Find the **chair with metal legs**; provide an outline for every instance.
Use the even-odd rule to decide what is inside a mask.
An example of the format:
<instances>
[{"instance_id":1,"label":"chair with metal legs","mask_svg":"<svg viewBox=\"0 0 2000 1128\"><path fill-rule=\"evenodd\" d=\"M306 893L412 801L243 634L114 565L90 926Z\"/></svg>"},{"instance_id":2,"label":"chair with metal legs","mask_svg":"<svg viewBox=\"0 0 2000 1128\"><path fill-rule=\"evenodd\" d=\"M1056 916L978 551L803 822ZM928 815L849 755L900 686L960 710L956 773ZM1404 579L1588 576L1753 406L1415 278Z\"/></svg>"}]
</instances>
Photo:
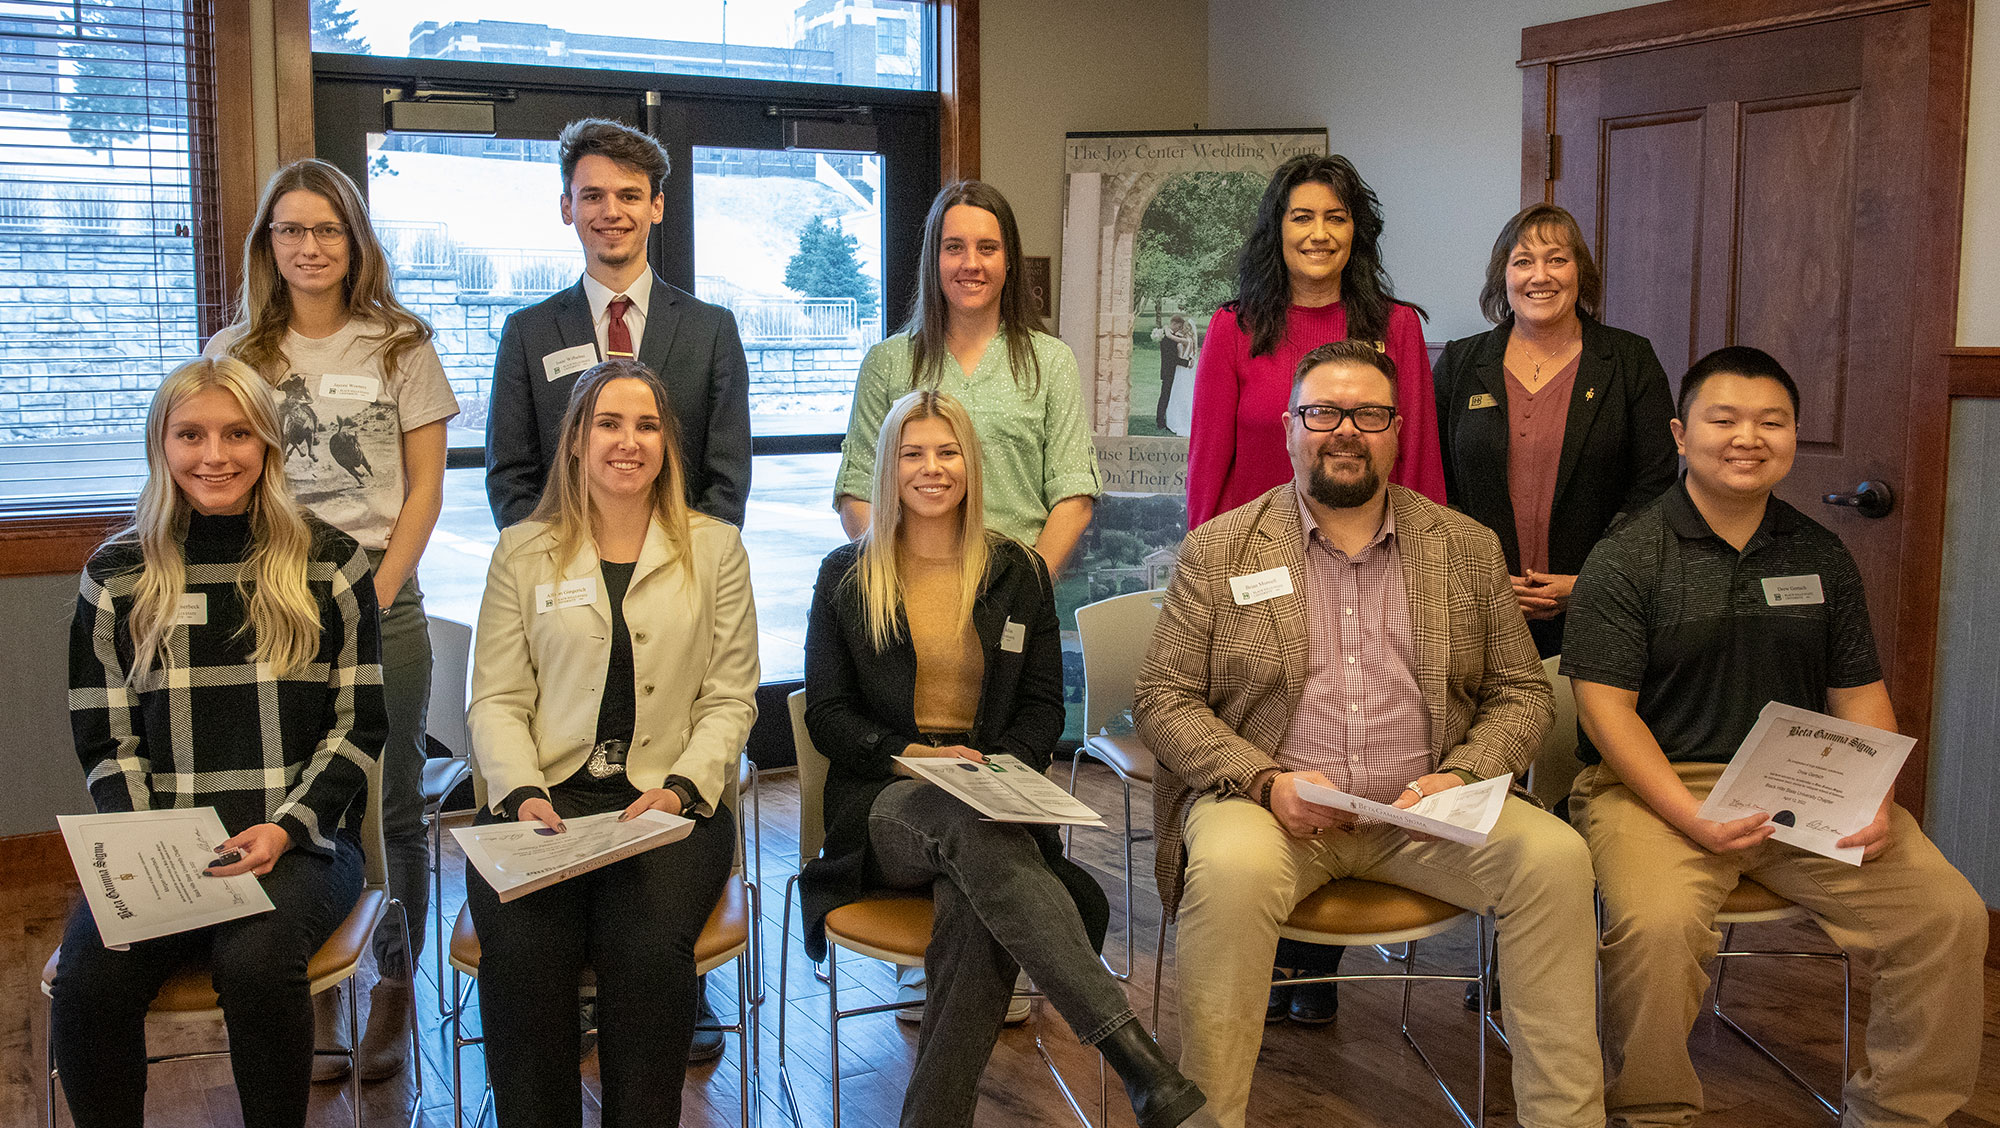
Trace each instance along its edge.
<instances>
[{"instance_id":1,"label":"chair with metal legs","mask_svg":"<svg viewBox=\"0 0 2000 1128\"><path fill-rule=\"evenodd\" d=\"M840 1022L845 1019L894 1011L923 1003L886 1003L842 1010L839 1005L838 950L843 949L900 966L922 966L933 928L933 902L929 896L887 891L834 909L826 918L829 1051L831 1095L831 1128L839 1128L841 1121ZM805 725L805 694L802 689L789 695L798 764L800 819L799 834L801 863L817 856L825 839L821 804L829 762L814 746ZM791 912L798 875L788 877L784 907L778 1002L778 1042L779 1078L794 1124L805 1128L788 1068L786 1033ZM1091 1121L1059 1072L1039 1033L1035 1047L1066 1102L1084 1128L1093 1128ZM1103 1071L1100 1067L1100 1124L1105 1096Z\"/></svg>"},{"instance_id":2,"label":"chair with metal legs","mask_svg":"<svg viewBox=\"0 0 2000 1128\"><path fill-rule=\"evenodd\" d=\"M410 934L402 903L390 895L385 847L380 824L379 761L369 761L364 821L361 835L364 857L364 886L359 899L335 932L308 961L307 972L312 994L333 990L356 977L379 923L392 912L400 924L405 952L409 950ZM149 1008L149 1014L219 1018L222 1014L207 962L184 965L169 978ZM358 989L347 991L348 1040L345 1048L315 1048L315 1054L347 1058L348 1096L355 1128L363 1124L357 1048L360 1040ZM409 1122L414 1127L421 1109L422 1057L413 1023L410 1033L416 1097L412 1100ZM47 1128L55 1128L58 1074L51 1043L48 1049ZM226 1049L148 1056L147 1065L230 1056ZM50 956L41 974L43 996L52 998L61 953L59 949Z\"/></svg>"},{"instance_id":3,"label":"chair with metal legs","mask_svg":"<svg viewBox=\"0 0 2000 1128\"><path fill-rule=\"evenodd\" d=\"M1133 845L1151 839L1151 830L1134 830L1132 815L1132 794L1135 783L1151 788L1156 762L1151 752L1129 727L1136 678L1164 600L1164 589L1115 596L1077 608L1076 617L1084 657L1084 745L1072 762L1069 791L1075 794L1078 768L1085 752L1109 766L1121 783L1124 814L1121 842L1123 859L1124 970L1105 964L1119 980L1129 979L1133 965ZM1064 828L1065 848L1069 845L1071 828Z\"/></svg>"},{"instance_id":4,"label":"chair with metal legs","mask_svg":"<svg viewBox=\"0 0 2000 1128\"><path fill-rule=\"evenodd\" d=\"M696 977L735 962L738 1012L736 1023L698 1026L737 1036L739 1047L739 1095L741 1128L762 1123L758 1034L760 992L751 990L750 978L760 966L757 951L760 939L760 888L746 878L746 823L742 795L749 792L749 809L756 810L754 766L740 759L738 774L728 780L722 803L737 815L736 860L729 880L695 943ZM453 972L451 1007L445 1016L451 1022L453 1126L463 1127L463 1052L468 1046L483 1045L484 1035L467 1035L463 1029L464 1010L480 969L482 950L469 904L461 907L449 944L449 962ZM483 1125L491 1099L491 1085L485 1087L471 1125ZM680 1084L677 1072L670 1083Z\"/></svg>"},{"instance_id":5,"label":"chair with metal legs","mask_svg":"<svg viewBox=\"0 0 2000 1128\"><path fill-rule=\"evenodd\" d=\"M450 753L449 757L430 757L422 767L423 817L430 830L430 855L432 942L439 996L447 1007L450 1001L445 998L446 952L443 900L443 805L460 784L469 778L471 741L465 719L472 632L471 626L432 614L428 619L433 662L426 725L427 738Z\"/></svg>"},{"instance_id":6,"label":"chair with metal legs","mask_svg":"<svg viewBox=\"0 0 2000 1128\"><path fill-rule=\"evenodd\" d=\"M1493 922L1490 918L1399 886L1344 877L1325 884L1301 901L1278 930L1282 938L1320 945L1375 948L1384 960L1402 966L1395 972L1346 972L1273 981L1291 984L1366 981L1401 983L1403 995L1398 1031L1436 1083L1459 1121L1468 1128L1480 1128L1486 1103L1487 1032L1501 1033L1486 1013L1485 981L1478 971L1489 964L1493 947ZM1471 985L1479 998L1481 1018L1474 1022L1477 1045L1475 1087L1470 1109L1454 1091L1410 1029L1412 989L1420 981ZM1414 962L1414 943L1452 930L1469 918L1474 924L1476 958L1472 969L1462 973L1416 972ZM1151 1022L1158 1029L1166 933L1164 921L1156 954ZM1390 946L1401 946L1401 953L1390 953Z\"/></svg>"},{"instance_id":7,"label":"chair with metal legs","mask_svg":"<svg viewBox=\"0 0 2000 1128\"><path fill-rule=\"evenodd\" d=\"M1715 921L1724 931L1724 940L1716 958L1709 1012L1738 1037L1779 1069L1784 1076L1838 1121L1843 1115L1844 1101L1840 1091L1851 1071L1851 964L1845 951L1756 949L1733 949L1734 932L1737 926L1806 918L1808 911L1746 876L1726 897ZM1732 960L1749 958L1796 959L1839 962L1842 976L1842 1057L1833 1100L1828 1098L1794 1068L1752 1034L1725 1010L1723 998L1727 969Z\"/></svg>"}]
</instances>

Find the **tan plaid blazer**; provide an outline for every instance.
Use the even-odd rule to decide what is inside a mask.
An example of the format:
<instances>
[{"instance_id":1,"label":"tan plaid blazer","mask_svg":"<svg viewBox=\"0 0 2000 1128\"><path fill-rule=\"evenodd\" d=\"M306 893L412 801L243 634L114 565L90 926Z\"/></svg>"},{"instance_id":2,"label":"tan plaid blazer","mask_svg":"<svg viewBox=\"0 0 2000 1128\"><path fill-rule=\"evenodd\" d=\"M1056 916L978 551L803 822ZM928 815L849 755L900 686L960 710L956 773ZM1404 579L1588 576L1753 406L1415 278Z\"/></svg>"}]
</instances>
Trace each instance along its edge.
<instances>
[{"instance_id":1,"label":"tan plaid blazer","mask_svg":"<svg viewBox=\"0 0 2000 1128\"><path fill-rule=\"evenodd\" d=\"M1176 912L1184 876L1183 823L1193 801L1200 795L1246 796L1254 776L1278 766L1274 759L1304 689L1309 647L1303 585L1304 542L1296 492L1289 482L1201 526L1184 540L1163 609L1137 682L1135 709L1138 733L1161 764L1155 775L1156 874L1166 914ZM1430 711L1434 770L1466 770L1481 779L1526 771L1553 717L1553 697L1536 650L1513 593L1497 539L1487 527L1393 484L1389 489L1410 613L1419 682ZM1235 605L1228 579L1281 566L1293 570L1294 592L1245 607Z\"/></svg>"}]
</instances>

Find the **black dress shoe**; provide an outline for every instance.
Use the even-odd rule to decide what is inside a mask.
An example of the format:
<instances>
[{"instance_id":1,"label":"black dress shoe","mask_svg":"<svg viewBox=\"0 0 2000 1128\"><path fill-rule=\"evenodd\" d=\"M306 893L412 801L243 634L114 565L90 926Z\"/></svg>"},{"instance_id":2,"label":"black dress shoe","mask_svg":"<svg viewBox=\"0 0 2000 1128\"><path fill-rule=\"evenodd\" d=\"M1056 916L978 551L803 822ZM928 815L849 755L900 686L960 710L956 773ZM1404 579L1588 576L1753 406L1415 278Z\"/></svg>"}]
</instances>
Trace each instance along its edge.
<instances>
[{"instance_id":1,"label":"black dress shoe","mask_svg":"<svg viewBox=\"0 0 2000 1128\"><path fill-rule=\"evenodd\" d=\"M1094 1045L1122 1081L1132 1105L1139 1128L1175 1128L1185 1122L1206 1104L1206 1096L1165 1057L1141 1024L1134 1018Z\"/></svg>"},{"instance_id":2,"label":"black dress shoe","mask_svg":"<svg viewBox=\"0 0 2000 1128\"><path fill-rule=\"evenodd\" d=\"M1289 1009L1293 990L1289 985L1275 984L1270 988L1265 1019L1266 1023L1279 1021L1285 1018Z\"/></svg>"},{"instance_id":3,"label":"black dress shoe","mask_svg":"<svg viewBox=\"0 0 2000 1128\"><path fill-rule=\"evenodd\" d=\"M1323 983L1301 984L1292 986L1288 1012L1292 1021L1308 1025L1321 1025L1333 1022L1337 1015L1338 1006L1337 983Z\"/></svg>"},{"instance_id":4,"label":"black dress shoe","mask_svg":"<svg viewBox=\"0 0 2000 1128\"><path fill-rule=\"evenodd\" d=\"M708 1001L705 989L705 976L697 977L697 1003L695 1017L697 1028L694 1033L689 1052L689 1064L711 1061L720 1057L723 1051L725 1037L722 1031L714 1029L701 1029L702 1026L715 1026L718 1021Z\"/></svg>"}]
</instances>

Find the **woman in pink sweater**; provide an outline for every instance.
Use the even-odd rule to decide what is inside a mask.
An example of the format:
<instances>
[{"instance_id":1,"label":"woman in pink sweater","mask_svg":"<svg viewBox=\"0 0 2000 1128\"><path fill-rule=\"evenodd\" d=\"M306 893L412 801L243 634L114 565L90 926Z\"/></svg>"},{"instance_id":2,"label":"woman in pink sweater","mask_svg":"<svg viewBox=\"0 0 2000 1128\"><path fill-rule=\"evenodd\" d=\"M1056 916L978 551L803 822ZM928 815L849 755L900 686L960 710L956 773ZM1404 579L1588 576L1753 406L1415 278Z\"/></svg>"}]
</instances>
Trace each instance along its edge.
<instances>
[{"instance_id":1,"label":"woman in pink sweater","mask_svg":"<svg viewBox=\"0 0 2000 1128\"><path fill-rule=\"evenodd\" d=\"M1215 312L1196 367L1187 482L1188 526L1192 528L1292 478L1282 426L1296 363L1316 345L1351 338L1373 343L1396 364L1403 447L1390 480L1444 503L1445 491L1430 365L1416 306L1395 299L1378 250L1383 224L1378 199L1345 157L1308 155L1289 160L1275 172L1260 203L1256 225L1240 254L1238 298Z\"/></svg>"}]
</instances>

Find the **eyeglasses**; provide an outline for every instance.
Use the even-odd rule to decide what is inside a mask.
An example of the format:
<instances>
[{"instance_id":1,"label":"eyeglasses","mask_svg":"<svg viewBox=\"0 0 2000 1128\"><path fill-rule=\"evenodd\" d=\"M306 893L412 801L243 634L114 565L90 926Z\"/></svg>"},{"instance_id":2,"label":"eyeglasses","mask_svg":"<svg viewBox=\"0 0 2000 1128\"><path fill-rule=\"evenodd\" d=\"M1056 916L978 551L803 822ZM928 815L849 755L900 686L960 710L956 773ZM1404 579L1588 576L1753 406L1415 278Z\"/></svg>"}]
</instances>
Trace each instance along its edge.
<instances>
[{"instance_id":1,"label":"eyeglasses","mask_svg":"<svg viewBox=\"0 0 2000 1128\"><path fill-rule=\"evenodd\" d=\"M1337 431L1344 420L1351 419L1356 430L1362 433L1377 433L1387 430L1397 415L1395 408L1389 406L1364 404L1349 409L1331 405L1309 404L1297 406L1292 412L1308 430L1323 432Z\"/></svg>"},{"instance_id":2,"label":"eyeglasses","mask_svg":"<svg viewBox=\"0 0 2000 1128\"><path fill-rule=\"evenodd\" d=\"M292 222L273 222L269 226L274 242L287 246L298 246L309 233L319 246L342 243L346 240L348 232L346 225L334 221L310 227Z\"/></svg>"}]
</instances>

